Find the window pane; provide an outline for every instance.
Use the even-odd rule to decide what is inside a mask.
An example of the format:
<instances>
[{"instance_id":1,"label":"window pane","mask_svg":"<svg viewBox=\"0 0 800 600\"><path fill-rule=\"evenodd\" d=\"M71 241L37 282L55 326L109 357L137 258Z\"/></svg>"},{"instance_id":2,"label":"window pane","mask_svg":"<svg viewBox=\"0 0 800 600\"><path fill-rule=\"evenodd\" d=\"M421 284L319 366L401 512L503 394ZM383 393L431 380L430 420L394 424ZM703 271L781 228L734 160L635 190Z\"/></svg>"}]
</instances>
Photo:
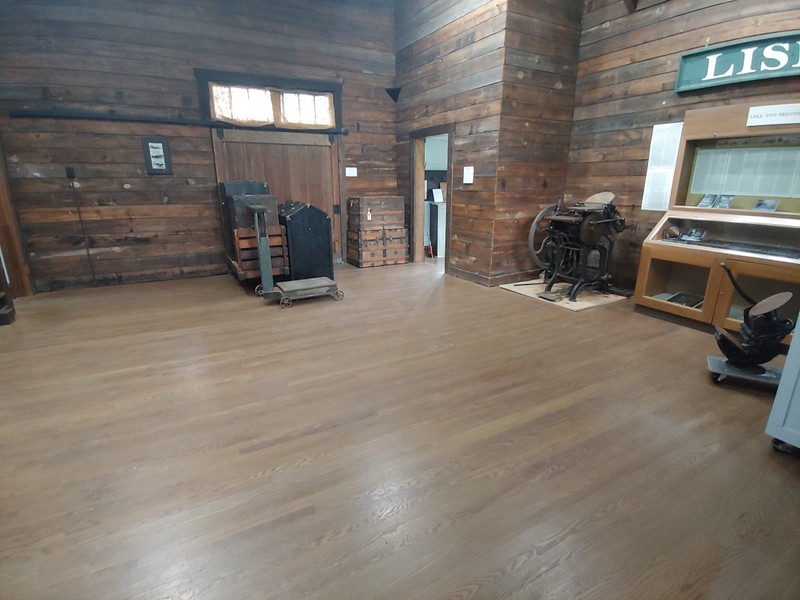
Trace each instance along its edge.
<instances>
[{"instance_id":1,"label":"window pane","mask_svg":"<svg viewBox=\"0 0 800 600\"><path fill-rule=\"evenodd\" d=\"M211 86L212 90L212 104L213 112L212 116L215 118L224 117L232 118L233 111L230 88L226 86L221 86L215 84Z\"/></svg>"},{"instance_id":2,"label":"window pane","mask_svg":"<svg viewBox=\"0 0 800 600\"><path fill-rule=\"evenodd\" d=\"M228 122L255 125L272 124L274 120L270 91L266 89L256 88L250 88L212 84L212 115L214 119Z\"/></svg>"},{"instance_id":3,"label":"window pane","mask_svg":"<svg viewBox=\"0 0 800 600\"><path fill-rule=\"evenodd\" d=\"M315 96L315 107L316 123L320 125L329 126L333 126L333 120L331 106L330 96L326 95Z\"/></svg>"},{"instance_id":4,"label":"window pane","mask_svg":"<svg viewBox=\"0 0 800 600\"><path fill-rule=\"evenodd\" d=\"M303 93L281 92L281 122L287 125L304 125L312 127L333 127L333 121L330 106L330 97L327 93L319 95Z\"/></svg>"},{"instance_id":5,"label":"window pane","mask_svg":"<svg viewBox=\"0 0 800 600\"><path fill-rule=\"evenodd\" d=\"M231 91L233 110L233 117L239 120L245 121L262 120L272 120L272 110L268 98L268 92L265 90L250 88L232 87Z\"/></svg>"},{"instance_id":6,"label":"window pane","mask_svg":"<svg viewBox=\"0 0 800 600\"><path fill-rule=\"evenodd\" d=\"M282 120L286 123L297 124L301 123L299 94L283 92L281 96Z\"/></svg>"},{"instance_id":7,"label":"window pane","mask_svg":"<svg viewBox=\"0 0 800 600\"><path fill-rule=\"evenodd\" d=\"M303 124L316 124L314 96L307 94L303 94L299 96L300 110L300 119Z\"/></svg>"}]
</instances>

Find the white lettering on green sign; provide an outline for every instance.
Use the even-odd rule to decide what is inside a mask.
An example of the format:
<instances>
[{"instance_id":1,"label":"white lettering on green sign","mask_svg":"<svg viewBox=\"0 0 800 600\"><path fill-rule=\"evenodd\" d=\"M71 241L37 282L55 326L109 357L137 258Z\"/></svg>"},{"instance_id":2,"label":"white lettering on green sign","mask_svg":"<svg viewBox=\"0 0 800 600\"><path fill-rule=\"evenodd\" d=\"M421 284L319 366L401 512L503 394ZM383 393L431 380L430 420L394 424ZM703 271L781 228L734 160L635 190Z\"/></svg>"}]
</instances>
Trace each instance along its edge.
<instances>
[{"instance_id":1,"label":"white lettering on green sign","mask_svg":"<svg viewBox=\"0 0 800 600\"><path fill-rule=\"evenodd\" d=\"M682 56L676 83L676 90L681 91L776 77L800 75L800 32L747 40L686 53Z\"/></svg>"}]
</instances>

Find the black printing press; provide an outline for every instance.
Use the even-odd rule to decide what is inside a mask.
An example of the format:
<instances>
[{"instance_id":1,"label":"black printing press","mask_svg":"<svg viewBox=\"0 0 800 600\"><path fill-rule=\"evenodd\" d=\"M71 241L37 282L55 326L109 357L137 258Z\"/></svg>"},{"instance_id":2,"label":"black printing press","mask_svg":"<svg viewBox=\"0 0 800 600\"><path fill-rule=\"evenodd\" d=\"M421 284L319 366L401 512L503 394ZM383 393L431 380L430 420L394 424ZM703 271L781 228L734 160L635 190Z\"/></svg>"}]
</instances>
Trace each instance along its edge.
<instances>
[{"instance_id":1,"label":"black printing press","mask_svg":"<svg viewBox=\"0 0 800 600\"><path fill-rule=\"evenodd\" d=\"M531 227L528 240L531 253L536 264L543 269L543 278L546 284L545 290L538 295L549 300L559 300L562 294L552 291L554 283L565 282L572 284L568 291L569 300L574 302L579 291L586 288L597 289L603 292L609 292L611 287L610 265L615 235L625 229L625 220L619 213L613 202L615 195L611 192L601 192L571 206L565 206L561 203L547 207L538 214Z\"/></svg>"}]
</instances>

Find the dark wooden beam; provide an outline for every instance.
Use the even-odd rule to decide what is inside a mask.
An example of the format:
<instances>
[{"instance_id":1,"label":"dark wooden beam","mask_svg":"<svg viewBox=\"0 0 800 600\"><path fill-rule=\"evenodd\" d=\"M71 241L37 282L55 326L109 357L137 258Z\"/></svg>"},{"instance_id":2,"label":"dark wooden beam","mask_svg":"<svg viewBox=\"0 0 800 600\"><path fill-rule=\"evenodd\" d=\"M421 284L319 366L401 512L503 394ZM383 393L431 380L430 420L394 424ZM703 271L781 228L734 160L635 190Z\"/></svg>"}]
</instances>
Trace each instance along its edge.
<instances>
[{"instance_id":1,"label":"dark wooden beam","mask_svg":"<svg viewBox=\"0 0 800 600\"><path fill-rule=\"evenodd\" d=\"M7 176L2 159L2 150L0 150L0 245L10 284L11 295L15 297L25 296L33 294L30 276L23 252L21 239L15 211L12 202ZM2 269L0 269L0 277L3 277Z\"/></svg>"}]
</instances>

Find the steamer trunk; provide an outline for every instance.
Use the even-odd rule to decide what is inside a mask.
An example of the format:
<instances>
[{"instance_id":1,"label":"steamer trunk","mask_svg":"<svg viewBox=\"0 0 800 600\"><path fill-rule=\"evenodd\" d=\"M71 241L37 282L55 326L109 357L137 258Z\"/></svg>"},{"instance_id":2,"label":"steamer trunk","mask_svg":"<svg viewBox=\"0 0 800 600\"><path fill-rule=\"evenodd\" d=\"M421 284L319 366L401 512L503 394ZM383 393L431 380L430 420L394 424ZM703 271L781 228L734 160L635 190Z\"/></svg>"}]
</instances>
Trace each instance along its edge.
<instances>
[{"instance_id":1,"label":"steamer trunk","mask_svg":"<svg viewBox=\"0 0 800 600\"><path fill-rule=\"evenodd\" d=\"M378 226L370 221L369 229L359 229L350 218L347 234L347 262L359 267L367 267L406 263L408 255L408 242L407 231L402 225L402 216L398 222L395 215L398 205L402 208L402 197L388 199L384 198L370 198L352 199L348 205L351 211L348 216L356 214L361 215L368 214L372 219L386 217L392 217L399 226Z\"/></svg>"}]
</instances>

